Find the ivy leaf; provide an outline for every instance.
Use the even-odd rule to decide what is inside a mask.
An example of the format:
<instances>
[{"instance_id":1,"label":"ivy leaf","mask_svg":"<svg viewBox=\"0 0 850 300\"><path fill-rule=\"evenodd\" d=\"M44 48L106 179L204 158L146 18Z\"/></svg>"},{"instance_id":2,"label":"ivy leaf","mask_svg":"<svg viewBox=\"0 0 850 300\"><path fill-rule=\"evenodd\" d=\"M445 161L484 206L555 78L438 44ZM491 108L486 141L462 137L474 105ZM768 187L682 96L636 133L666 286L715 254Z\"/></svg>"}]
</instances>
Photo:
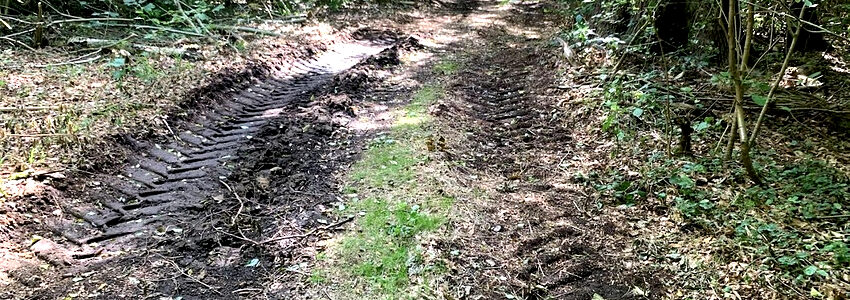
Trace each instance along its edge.
<instances>
[{"instance_id":1,"label":"ivy leaf","mask_svg":"<svg viewBox=\"0 0 850 300\"><path fill-rule=\"evenodd\" d=\"M710 127L710 124L704 121L701 121L694 126L694 130L698 132L701 132L705 130Z\"/></svg>"},{"instance_id":2,"label":"ivy leaf","mask_svg":"<svg viewBox=\"0 0 850 300\"><path fill-rule=\"evenodd\" d=\"M119 68L125 65L126 61L127 60L123 57L116 57L108 63L108 66L113 67Z\"/></svg>"},{"instance_id":3,"label":"ivy leaf","mask_svg":"<svg viewBox=\"0 0 850 300\"><path fill-rule=\"evenodd\" d=\"M693 188L695 186L695 182L692 179L685 175L679 174L681 175L676 175L671 177L669 180L671 183L685 189Z\"/></svg>"},{"instance_id":4,"label":"ivy leaf","mask_svg":"<svg viewBox=\"0 0 850 300\"><path fill-rule=\"evenodd\" d=\"M818 267L814 266L815 265L811 265L804 269L803 273L807 276L811 276L815 274L818 270Z\"/></svg>"},{"instance_id":5,"label":"ivy leaf","mask_svg":"<svg viewBox=\"0 0 850 300\"><path fill-rule=\"evenodd\" d=\"M753 94L751 97L753 101L754 102L760 106L764 106L767 102L767 97L762 96Z\"/></svg>"},{"instance_id":6,"label":"ivy leaf","mask_svg":"<svg viewBox=\"0 0 850 300\"><path fill-rule=\"evenodd\" d=\"M798 260L796 258L789 256L783 256L778 259L778 263L779 262L784 265L791 266L797 264Z\"/></svg>"},{"instance_id":7,"label":"ivy leaf","mask_svg":"<svg viewBox=\"0 0 850 300\"><path fill-rule=\"evenodd\" d=\"M642 114L643 114L644 110L640 108L635 108L632 113L632 115L639 118Z\"/></svg>"}]
</instances>

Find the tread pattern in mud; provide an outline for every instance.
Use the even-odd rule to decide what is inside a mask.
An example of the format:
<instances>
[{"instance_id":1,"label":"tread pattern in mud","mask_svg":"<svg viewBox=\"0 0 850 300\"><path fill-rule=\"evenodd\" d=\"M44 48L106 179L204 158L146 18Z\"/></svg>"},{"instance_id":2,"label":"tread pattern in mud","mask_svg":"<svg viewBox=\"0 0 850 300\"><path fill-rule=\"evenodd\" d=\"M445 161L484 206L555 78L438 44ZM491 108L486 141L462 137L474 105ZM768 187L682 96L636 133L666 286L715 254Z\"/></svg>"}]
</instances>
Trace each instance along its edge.
<instances>
[{"instance_id":1,"label":"tread pattern in mud","mask_svg":"<svg viewBox=\"0 0 850 300\"><path fill-rule=\"evenodd\" d=\"M198 109L193 117L186 121L164 121L174 135L165 143L130 140L131 148L136 150L120 174L94 175L86 191L91 201L80 201L88 204L66 205L63 209L82 222L65 219L52 220L47 224L50 229L78 246L104 242L124 237L130 238L157 225L168 224L192 211L200 211L205 203L216 202L214 195L223 189L223 179L228 176L240 155L238 148L257 135L261 128L276 117L284 115L288 105L362 60L390 46L395 40L388 38L367 43L339 43L326 52L311 58L298 60L279 67L274 77L255 84L249 88L233 93L232 97L207 109ZM121 247L122 243L105 243L105 248Z\"/></svg>"},{"instance_id":2,"label":"tread pattern in mud","mask_svg":"<svg viewBox=\"0 0 850 300\"><path fill-rule=\"evenodd\" d=\"M548 75L531 72L528 62L540 59L533 50L498 46L493 48L508 49L498 53L481 55L476 63L470 65L458 76L465 79L452 86L464 101L452 102L450 110L458 111L470 125L468 151L478 155L466 155L476 169L485 175L498 174L504 182L495 207L489 207L494 214L490 220L502 228L517 224L527 225L521 230L482 230L482 235L475 237L498 249L512 249L499 258L492 258L491 269L475 267L482 264L474 259L460 262L465 266L464 281L476 282L482 278L506 278L502 281L484 283L488 287L478 292L488 298L500 298L499 288L525 299L589 299L595 292L609 299L633 299L628 286L621 283L620 276L606 250L610 245L595 232L600 231L605 235L617 236L612 224L588 219L572 206L570 197L581 197L570 190L556 188L546 181L560 174L543 156L564 157L571 140L571 130L557 118L558 109L546 99L545 88L535 81ZM526 176L541 179L540 183L525 183ZM469 256L485 257L492 254L485 252ZM542 200L528 202L526 196ZM500 212L509 211L509 216Z\"/></svg>"}]
</instances>

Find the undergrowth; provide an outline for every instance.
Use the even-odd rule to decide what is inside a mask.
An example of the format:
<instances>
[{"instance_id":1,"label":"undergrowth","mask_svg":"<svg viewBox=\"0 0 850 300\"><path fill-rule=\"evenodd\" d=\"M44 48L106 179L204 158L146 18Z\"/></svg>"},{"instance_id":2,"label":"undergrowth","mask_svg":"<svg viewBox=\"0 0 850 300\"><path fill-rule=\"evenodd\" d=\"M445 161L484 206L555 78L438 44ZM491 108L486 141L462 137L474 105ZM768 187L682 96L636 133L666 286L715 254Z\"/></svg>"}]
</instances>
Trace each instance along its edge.
<instances>
[{"instance_id":1,"label":"undergrowth","mask_svg":"<svg viewBox=\"0 0 850 300\"><path fill-rule=\"evenodd\" d=\"M426 85L415 93L411 102L398 112L390 131L374 139L359 161L353 165L344 191L349 199L341 213L345 215L357 215L355 229L343 236L337 245L332 246L316 260L330 262L312 272L310 281L315 283L332 282L348 282L347 287L354 293L362 297L392 299L407 298L416 298L415 291L407 291L415 278L420 282L444 270L441 265L427 261L423 256L421 241L427 234L441 227L453 202L453 197L443 194L434 178L425 172L425 167L430 161L424 146L426 138L432 133L429 127L431 120L426 108L443 94L442 88L435 85Z\"/></svg>"}]
</instances>

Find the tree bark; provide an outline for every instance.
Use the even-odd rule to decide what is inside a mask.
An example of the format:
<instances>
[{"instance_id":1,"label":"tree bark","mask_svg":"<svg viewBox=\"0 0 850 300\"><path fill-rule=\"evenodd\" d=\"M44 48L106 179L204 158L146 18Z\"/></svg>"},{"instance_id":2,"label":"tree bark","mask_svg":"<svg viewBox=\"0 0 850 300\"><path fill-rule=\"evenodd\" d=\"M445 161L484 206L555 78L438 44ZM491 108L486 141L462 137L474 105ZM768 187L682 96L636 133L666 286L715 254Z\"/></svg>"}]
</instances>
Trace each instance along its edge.
<instances>
[{"instance_id":1,"label":"tree bark","mask_svg":"<svg viewBox=\"0 0 850 300\"><path fill-rule=\"evenodd\" d=\"M737 123L741 154L741 162L744 166L749 178L757 184L761 185L761 181L753 166L749 151L750 151L747 132L746 117L743 105L743 100L744 88L741 81L740 70L738 65L736 44L738 44L737 34L738 30L737 21L738 5L737 0L730 0L728 9L727 20L727 36L729 73L735 89L736 99L735 97L734 108L735 118Z\"/></svg>"}]
</instances>

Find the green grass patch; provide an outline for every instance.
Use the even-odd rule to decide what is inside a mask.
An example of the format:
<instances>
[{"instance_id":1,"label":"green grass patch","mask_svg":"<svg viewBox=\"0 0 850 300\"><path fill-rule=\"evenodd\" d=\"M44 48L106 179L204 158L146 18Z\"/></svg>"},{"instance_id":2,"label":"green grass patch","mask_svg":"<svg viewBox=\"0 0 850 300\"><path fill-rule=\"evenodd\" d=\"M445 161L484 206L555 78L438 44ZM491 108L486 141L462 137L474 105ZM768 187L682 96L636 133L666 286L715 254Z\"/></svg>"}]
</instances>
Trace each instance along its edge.
<instances>
[{"instance_id":1,"label":"green grass patch","mask_svg":"<svg viewBox=\"0 0 850 300\"><path fill-rule=\"evenodd\" d=\"M459 65L456 61L444 59L437 63L433 68L436 73L444 75L451 75L457 72Z\"/></svg>"},{"instance_id":2,"label":"green grass patch","mask_svg":"<svg viewBox=\"0 0 850 300\"><path fill-rule=\"evenodd\" d=\"M410 103L396 112L396 119L390 131L373 140L358 162L353 165L344 192L352 196L342 214L357 216L356 228L342 237L339 242L322 255L322 261L329 265L322 271L311 276L310 281L317 284L327 282L348 282L354 293L369 298L402 299L414 276L427 279L429 275L444 269L425 260L420 245L423 236L440 228L443 224L454 200L440 192L439 183L424 169L430 161L425 148L425 140L431 135L430 126L432 120L427 108L445 92L438 85L425 85L413 95Z\"/></svg>"},{"instance_id":3,"label":"green grass patch","mask_svg":"<svg viewBox=\"0 0 850 300\"><path fill-rule=\"evenodd\" d=\"M382 292L393 295L409 283L411 273L423 269L421 253L415 238L421 233L437 229L443 222L443 218L437 214L425 211L419 205L406 203L404 200L392 203L384 199L377 198L364 200L354 207L365 213L358 223L361 230L358 234L350 236L343 241L342 252L343 257L348 258L347 264L354 268L350 269L357 275L375 284Z\"/></svg>"},{"instance_id":4,"label":"green grass patch","mask_svg":"<svg viewBox=\"0 0 850 300\"><path fill-rule=\"evenodd\" d=\"M420 156L411 149L405 145L401 144L391 136L387 136L375 139L360 161L356 163L353 167L351 178L361 186L375 188L379 188L391 186L401 183L407 182L413 179L414 175L412 167L423 160Z\"/></svg>"}]
</instances>

